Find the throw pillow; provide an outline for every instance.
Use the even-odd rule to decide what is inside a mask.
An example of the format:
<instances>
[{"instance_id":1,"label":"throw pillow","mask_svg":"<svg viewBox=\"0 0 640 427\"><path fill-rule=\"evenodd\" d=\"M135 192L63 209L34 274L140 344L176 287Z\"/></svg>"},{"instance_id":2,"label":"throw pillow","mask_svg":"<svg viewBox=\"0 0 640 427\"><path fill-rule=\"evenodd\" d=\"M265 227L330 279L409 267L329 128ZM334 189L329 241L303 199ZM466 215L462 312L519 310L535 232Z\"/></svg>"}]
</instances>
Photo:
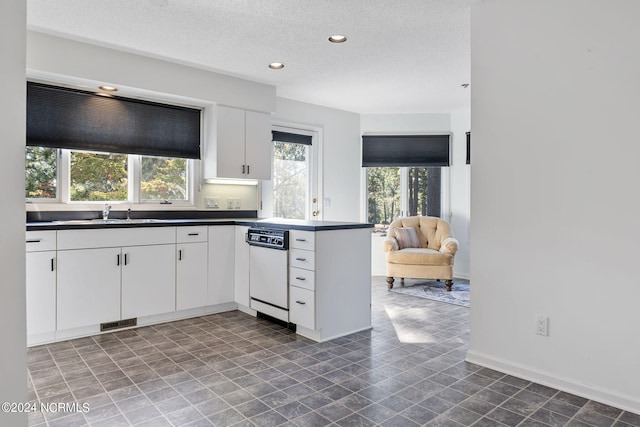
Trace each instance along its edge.
<instances>
[{"instance_id":1,"label":"throw pillow","mask_svg":"<svg viewBox=\"0 0 640 427\"><path fill-rule=\"evenodd\" d=\"M420 240L416 231L414 227L405 227L403 228L395 228L394 230L399 247L399 249L410 248L417 248L421 247Z\"/></svg>"}]
</instances>

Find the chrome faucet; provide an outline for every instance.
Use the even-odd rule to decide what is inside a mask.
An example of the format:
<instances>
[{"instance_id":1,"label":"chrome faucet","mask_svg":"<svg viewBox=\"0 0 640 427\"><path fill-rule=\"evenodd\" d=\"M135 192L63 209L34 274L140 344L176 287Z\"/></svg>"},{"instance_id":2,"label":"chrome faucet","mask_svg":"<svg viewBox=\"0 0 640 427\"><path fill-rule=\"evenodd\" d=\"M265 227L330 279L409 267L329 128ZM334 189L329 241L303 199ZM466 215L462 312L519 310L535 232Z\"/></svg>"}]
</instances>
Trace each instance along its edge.
<instances>
[{"instance_id":1,"label":"chrome faucet","mask_svg":"<svg viewBox=\"0 0 640 427\"><path fill-rule=\"evenodd\" d=\"M105 204L105 205L102 212L102 216L105 221L108 219L110 212L111 206L107 204Z\"/></svg>"}]
</instances>

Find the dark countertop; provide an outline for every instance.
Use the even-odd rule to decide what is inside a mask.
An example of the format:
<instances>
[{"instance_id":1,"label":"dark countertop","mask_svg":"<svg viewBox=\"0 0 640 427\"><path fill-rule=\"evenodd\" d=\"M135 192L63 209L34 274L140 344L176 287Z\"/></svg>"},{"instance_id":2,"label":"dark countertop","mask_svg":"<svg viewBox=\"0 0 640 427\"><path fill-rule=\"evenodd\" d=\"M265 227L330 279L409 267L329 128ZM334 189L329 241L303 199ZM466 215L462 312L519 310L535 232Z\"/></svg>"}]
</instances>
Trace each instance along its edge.
<instances>
[{"instance_id":1,"label":"dark countertop","mask_svg":"<svg viewBox=\"0 0 640 427\"><path fill-rule=\"evenodd\" d=\"M319 221L292 220L276 218L263 219L255 218L206 218L184 219L173 218L169 219L155 219L151 222L139 222L135 220L129 223L122 220L111 223L106 223L99 220L81 220L26 222L26 231L53 230L91 229L112 228L152 227L183 226L240 225L295 230L318 231L349 229L373 228L373 224L368 223L350 222Z\"/></svg>"}]
</instances>

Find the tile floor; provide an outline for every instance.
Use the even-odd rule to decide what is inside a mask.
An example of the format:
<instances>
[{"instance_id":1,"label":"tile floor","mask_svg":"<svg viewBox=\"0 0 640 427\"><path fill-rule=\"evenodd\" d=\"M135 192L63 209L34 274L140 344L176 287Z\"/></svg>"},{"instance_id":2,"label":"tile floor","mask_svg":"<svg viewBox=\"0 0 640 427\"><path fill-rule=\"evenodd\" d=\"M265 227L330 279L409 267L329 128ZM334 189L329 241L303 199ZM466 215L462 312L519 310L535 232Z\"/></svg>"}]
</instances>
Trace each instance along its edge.
<instances>
[{"instance_id":1,"label":"tile floor","mask_svg":"<svg viewBox=\"0 0 640 427\"><path fill-rule=\"evenodd\" d=\"M373 277L373 330L319 344L300 337L281 327L236 311L29 348L29 395L32 402L88 404L89 411L65 412L38 412L30 414L30 425L65 426L268 426L490 426L640 426L640 416L462 361L470 338L468 308L387 292L383 277Z\"/></svg>"}]
</instances>

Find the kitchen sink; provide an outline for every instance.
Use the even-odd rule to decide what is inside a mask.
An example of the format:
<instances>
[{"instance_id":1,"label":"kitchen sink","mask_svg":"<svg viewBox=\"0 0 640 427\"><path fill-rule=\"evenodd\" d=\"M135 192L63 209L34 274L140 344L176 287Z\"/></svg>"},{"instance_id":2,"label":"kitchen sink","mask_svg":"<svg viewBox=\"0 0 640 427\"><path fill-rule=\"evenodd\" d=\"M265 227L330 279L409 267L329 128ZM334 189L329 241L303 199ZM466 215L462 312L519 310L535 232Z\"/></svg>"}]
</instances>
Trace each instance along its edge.
<instances>
[{"instance_id":1,"label":"kitchen sink","mask_svg":"<svg viewBox=\"0 0 640 427\"><path fill-rule=\"evenodd\" d=\"M103 224L139 224L150 223L163 222L163 220L155 219L106 219L106 220L97 218L99 219L88 219L66 220L52 221L56 224L63 225L80 225Z\"/></svg>"}]
</instances>

